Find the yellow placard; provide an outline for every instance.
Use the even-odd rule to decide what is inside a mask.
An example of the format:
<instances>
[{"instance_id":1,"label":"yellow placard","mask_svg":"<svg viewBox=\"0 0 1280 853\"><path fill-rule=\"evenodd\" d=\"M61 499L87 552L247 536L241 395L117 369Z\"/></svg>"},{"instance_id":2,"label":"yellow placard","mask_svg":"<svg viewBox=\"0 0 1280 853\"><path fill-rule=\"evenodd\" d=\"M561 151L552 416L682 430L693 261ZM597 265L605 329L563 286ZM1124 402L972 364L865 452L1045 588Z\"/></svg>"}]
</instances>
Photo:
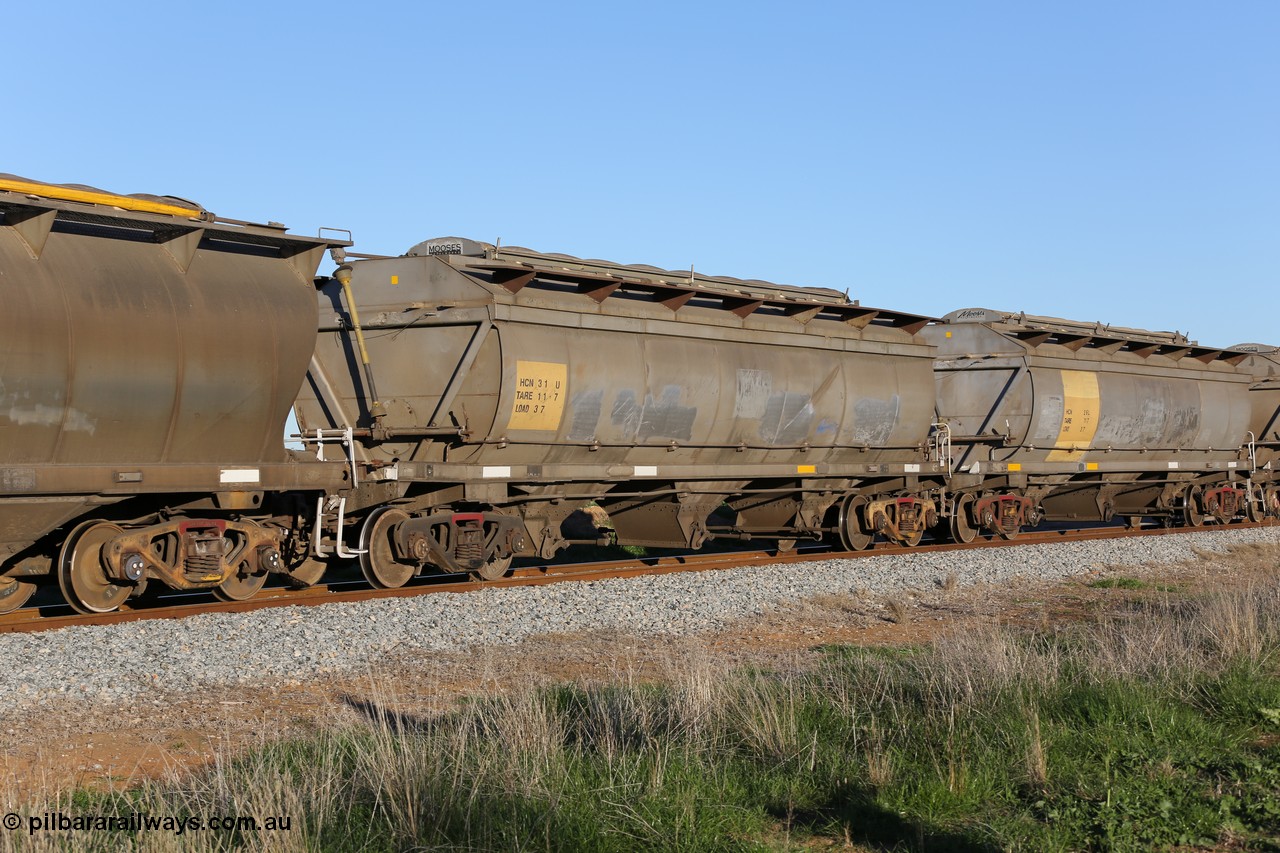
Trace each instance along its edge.
<instances>
[{"instance_id":1,"label":"yellow placard","mask_svg":"<svg viewBox=\"0 0 1280 853\"><path fill-rule=\"evenodd\" d=\"M558 430L562 419L567 395L567 364L517 360L516 386L509 428L515 430Z\"/></svg>"},{"instance_id":2,"label":"yellow placard","mask_svg":"<svg viewBox=\"0 0 1280 853\"><path fill-rule=\"evenodd\" d=\"M1062 370L1064 404L1061 427L1053 450L1047 455L1047 461L1055 462L1079 460L1090 446L1097 430L1100 413L1100 395L1096 373L1085 371Z\"/></svg>"},{"instance_id":3,"label":"yellow placard","mask_svg":"<svg viewBox=\"0 0 1280 853\"><path fill-rule=\"evenodd\" d=\"M797 474L812 474L816 473L816 466L812 465L799 465L797 468Z\"/></svg>"}]
</instances>

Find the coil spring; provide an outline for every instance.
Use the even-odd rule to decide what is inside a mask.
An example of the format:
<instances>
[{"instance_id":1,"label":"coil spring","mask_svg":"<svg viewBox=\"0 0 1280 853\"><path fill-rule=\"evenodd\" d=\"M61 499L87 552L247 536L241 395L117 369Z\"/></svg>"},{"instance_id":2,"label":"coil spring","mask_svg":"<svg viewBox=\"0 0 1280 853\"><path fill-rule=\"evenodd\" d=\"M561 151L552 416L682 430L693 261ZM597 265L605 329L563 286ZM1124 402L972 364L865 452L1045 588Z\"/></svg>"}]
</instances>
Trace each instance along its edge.
<instances>
[{"instance_id":1,"label":"coil spring","mask_svg":"<svg viewBox=\"0 0 1280 853\"><path fill-rule=\"evenodd\" d=\"M198 554L187 554L184 569L190 574L205 575L216 573L221 570L221 554L202 555Z\"/></svg>"},{"instance_id":2,"label":"coil spring","mask_svg":"<svg viewBox=\"0 0 1280 853\"><path fill-rule=\"evenodd\" d=\"M473 561L482 561L484 557L484 545L483 541L469 541L471 537L467 537L458 543L455 550L456 558L460 564Z\"/></svg>"}]
</instances>

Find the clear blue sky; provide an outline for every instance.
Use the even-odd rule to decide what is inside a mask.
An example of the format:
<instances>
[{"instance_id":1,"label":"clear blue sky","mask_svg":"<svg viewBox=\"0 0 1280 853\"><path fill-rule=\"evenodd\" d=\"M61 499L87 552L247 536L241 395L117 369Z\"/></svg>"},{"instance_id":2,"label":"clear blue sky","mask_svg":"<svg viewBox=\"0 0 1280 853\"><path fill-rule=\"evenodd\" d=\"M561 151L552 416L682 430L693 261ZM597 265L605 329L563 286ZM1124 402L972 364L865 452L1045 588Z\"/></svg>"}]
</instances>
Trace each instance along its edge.
<instances>
[{"instance_id":1,"label":"clear blue sky","mask_svg":"<svg viewBox=\"0 0 1280 853\"><path fill-rule=\"evenodd\" d=\"M776 3L121 3L12 4L6 11L7 110L0 169L36 179L186 196L227 217L285 222L299 233L330 225L352 229L363 251L396 254L423 238L453 234L593 257L843 289L866 304L930 314L976 305L1183 331L1210 345L1280 339L1280 2L938 2Z\"/></svg>"}]
</instances>

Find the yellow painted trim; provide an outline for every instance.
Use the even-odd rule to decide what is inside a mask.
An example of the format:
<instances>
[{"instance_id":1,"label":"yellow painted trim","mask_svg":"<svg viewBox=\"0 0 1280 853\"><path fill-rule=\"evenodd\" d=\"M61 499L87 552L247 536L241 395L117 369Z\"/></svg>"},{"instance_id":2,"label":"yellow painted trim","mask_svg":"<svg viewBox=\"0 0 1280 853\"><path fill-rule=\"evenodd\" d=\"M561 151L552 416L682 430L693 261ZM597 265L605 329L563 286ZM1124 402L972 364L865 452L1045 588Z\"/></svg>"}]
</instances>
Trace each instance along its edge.
<instances>
[{"instance_id":1,"label":"yellow painted trim","mask_svg":"<svg viewBox=\"0 0 1280 853\"><path fill-rule=\"evenodd\" d=\"M797 467L797 474L811 474L816 473L816 466L812 465L801 465Z\"/></svg>"},{"instance_id":2,"label":"yellow painted trim","mask_svg":"<svg viewBox=\"0 0 1280 853\"><path fill-rule=\"evenodd\" d=\"M1015 472L1020 471L1022 467L1020 463L1008 463L1007 470L1011 472Z\"/></svg>"},{"instance_id":3,"label":"yellow painted trim","mask_svg":"<svg viewBox=\"0 0 1280 853\"><path fill-rule=\"evenodd\" d=\"M102 192L65 187L55 185L9 179L0 179L0 190L39 196L45 198L110 206L134 211L176 216L187 218L199 218L203 213L197 209Z\"/></svg>"},{"instance_id":4,"label":"yellow painted trim","mask_svg":"<svg viewBox=\"0 0 1280 853\"><path fill-rule=\"evenodd\" d=\"M1086 470L1091 471L1098 470L1098 463L1094 462L1086 462Z\"/></svg>"}]
</instances>

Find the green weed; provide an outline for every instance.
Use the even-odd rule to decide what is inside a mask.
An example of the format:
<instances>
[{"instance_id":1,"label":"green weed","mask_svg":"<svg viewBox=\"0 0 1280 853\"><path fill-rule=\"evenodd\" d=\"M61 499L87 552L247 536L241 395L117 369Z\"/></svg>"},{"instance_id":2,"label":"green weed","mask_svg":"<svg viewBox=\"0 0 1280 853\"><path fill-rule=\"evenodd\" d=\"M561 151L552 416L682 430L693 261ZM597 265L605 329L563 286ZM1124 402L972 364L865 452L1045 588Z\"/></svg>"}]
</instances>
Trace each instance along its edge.
<instances>
[{"instance_id":1,"label":"green weed","mask_svg":"<svg viewBox=\"0 0 1280 853\"><path fill-rule=\"evenodd\" d=\"M1152 588L1153 584L1136 578L1128 577L1118 577L1114 578L1105 578L1089 582L1087 586L1091 588L1104 589L1115 589L1138 590Z\"/></svg>"},{"instance_id":2,"label":"green weed","mask_svg":"<svg viewBox=\"0 0 1280 853\"><path fill-rule=\"evenodd\" d=\"M405 713L392 690L374 685L369 696L351 703L364 722L273 744L178 785L155 783L129 794L73 799L75 805L113 814L139 810L170 814L293 814L294 833L268 840L242 831L182 838L184 849L274 848L340 850L463 849L473 850L692 851L810 849L851 843L879 850L988 851L1280 849L1280 590L1269 587L1195 602L1150 602L1095 623L1044 633L966 630L930 645L897 649L827 648L818 667L800 671L717 668L697 659L663 684L567 685L474 699L447 713ZM30 850L53 842L34 838Z\"/></svg>"}]
</instances>

